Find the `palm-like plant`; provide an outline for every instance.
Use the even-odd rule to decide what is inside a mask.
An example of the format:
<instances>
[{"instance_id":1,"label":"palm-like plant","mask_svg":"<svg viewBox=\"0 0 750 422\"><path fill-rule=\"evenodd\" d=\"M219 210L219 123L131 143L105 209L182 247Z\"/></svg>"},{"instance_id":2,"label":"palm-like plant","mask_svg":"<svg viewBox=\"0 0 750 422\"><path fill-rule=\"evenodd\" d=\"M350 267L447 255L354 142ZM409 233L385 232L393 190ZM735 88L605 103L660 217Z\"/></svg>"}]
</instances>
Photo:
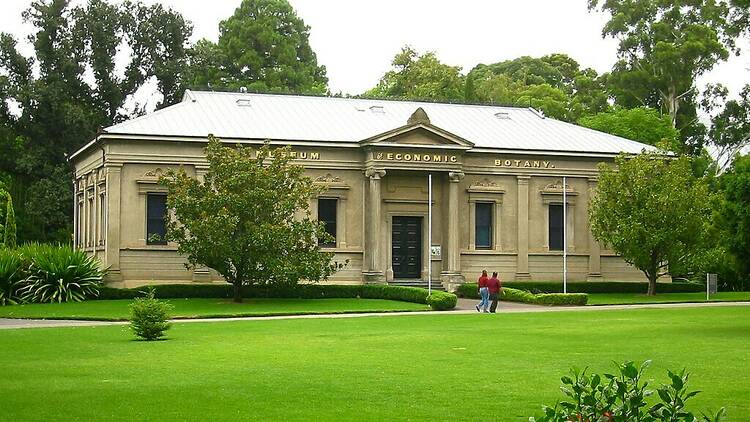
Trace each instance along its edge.
<instances>
[{"instance_id":1,"label":"palm-like plant","mask_svg":"<svg viewBox=\"0 0 750 422\"><path fill-rule=\"evenodd\" d=\"M29 257L31 261L29 275L20 291L22 297L25 301L38 303L55 302L82 301L87 297L98 296L98 290L102 283L104 272L100 267L99 261L94 257L87 255L84 251L65 246L59 246L35 244L21 247L22 254Z\"/></svg>"},{"instance_id":2,"label":"palm-like plant","mask_svg":"<svg viewBox=\"0 0 750 422\"><path fill-rule=\"evenodd\" d=\"M19 253L13 250L4 248L0 248L0 306L11 305L19 303L20 299L18 295L18 291L25 276L24 265Z\"/></svg>"}]
</instances>

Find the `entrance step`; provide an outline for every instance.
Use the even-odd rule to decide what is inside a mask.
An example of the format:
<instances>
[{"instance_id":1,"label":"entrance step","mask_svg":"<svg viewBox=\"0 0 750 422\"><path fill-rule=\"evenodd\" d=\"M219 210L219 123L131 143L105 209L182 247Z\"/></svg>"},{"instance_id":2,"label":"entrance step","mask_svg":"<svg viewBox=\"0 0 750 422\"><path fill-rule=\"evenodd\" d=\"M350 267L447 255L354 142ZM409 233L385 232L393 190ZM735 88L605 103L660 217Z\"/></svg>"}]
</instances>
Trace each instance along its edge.
<instances>
[{"instance_id":1,"label":"entrance step","mask_svg":"<svg viewBox=\"0 0 750 422\"><path fill-rule=\"evenodd\" d=\"M387 284L394 286L415 287L419 288L428 289L428 282L423 280L393 280ZM433 281L431 286L433 290L446 291L442 284L438 281Z\"/></svg>"}]
</instances>

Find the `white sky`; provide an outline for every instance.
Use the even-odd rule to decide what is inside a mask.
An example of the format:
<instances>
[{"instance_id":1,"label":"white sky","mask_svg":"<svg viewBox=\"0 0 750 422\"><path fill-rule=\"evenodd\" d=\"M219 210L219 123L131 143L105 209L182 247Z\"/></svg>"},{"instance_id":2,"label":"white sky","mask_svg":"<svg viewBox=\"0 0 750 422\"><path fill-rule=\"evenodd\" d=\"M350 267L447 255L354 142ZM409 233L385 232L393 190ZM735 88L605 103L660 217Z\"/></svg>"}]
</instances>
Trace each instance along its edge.
<instances>
[{"instance_id":1,"label":"white sky","mask_svg":"<svg viewBox=\"0 0 750 422\"><path fill-rule=\"evenodd\" d=\"M310 41L320 63L326 65L331 91L358 94L372 87L390 66L390 61L403 45L410 44L420 51L433 50L443 62L462 67L465 73L478 63L492 63L525 55L538 56L554 52L567 53L585 67L592 67L600 73L610 69L615 60L616 40L601 38L601 29L606 19L604 15L588 12L585 0L533 0L497 1L465 0L458 2L419 0L388 0L366 1L338 0L289 0L299 15L311 29ZM232 14L241 0L143 0L148 4L160 2L177 10L194 24L193 41L203 38L218 39L218 23ZM700 85L710 82L722 82L735 94L745 84L750 82L750 42L744 40L742 44L746 51L739 57L733 57L700 80ZM29 7L29 0L0 0L0 31L13 33L18 40L25 39L31 28L21 22L21 11ZM73 0L72 4L79 4L83 0ZM23 51L30 52L30 47L26 46Z\"/></svg>"}]
</instances>

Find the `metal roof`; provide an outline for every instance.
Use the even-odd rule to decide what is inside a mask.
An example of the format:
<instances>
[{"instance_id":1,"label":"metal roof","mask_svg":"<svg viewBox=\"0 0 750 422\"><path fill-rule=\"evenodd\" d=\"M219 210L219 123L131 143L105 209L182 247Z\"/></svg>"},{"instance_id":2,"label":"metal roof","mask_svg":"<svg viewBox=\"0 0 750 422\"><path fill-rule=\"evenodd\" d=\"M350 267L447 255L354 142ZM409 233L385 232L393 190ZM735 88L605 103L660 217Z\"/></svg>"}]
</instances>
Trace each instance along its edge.
<instances>
[{"instance_id":1,"label":"metal roof","mask_svg":"<svg viewBox=\"0 0 750 422\"><path fill-rule=\"evenodd\" d=\"M427 114L432 124L473 143L475 148L485 149L613 154L622 152L637 153L654 147L637 142L543 116L533 109L495 106L307 96L271 94L187 91L181 103L105 128L104 133L130 135L151 135L177 137L206 137L209 133L221 138L244 139L262 139L340 143L358 142L405 125L409 117L421 106Z\"/></svg>"}]
</instances>

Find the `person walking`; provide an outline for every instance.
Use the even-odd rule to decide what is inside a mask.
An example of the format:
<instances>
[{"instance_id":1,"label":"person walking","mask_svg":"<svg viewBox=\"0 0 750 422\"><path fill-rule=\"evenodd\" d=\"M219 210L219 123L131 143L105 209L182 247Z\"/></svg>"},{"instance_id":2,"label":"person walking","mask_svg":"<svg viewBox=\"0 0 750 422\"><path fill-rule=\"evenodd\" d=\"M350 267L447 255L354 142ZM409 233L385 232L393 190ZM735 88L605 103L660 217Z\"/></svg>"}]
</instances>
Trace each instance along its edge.
<instances>
[{"instance_id":1,"label":"person walking","mask_svg":"<svg viewBox=\"0 0 750 422\"><path fill-rule=\"evenodd\" d=\"M499 298L502 292L502 285L498 277L498 273L494 271L492 276L487 282L487 286L489 298L491 305L489 311L491 313L496 313Z\"/></svg>"},{"instance_id":2,"label":"person walking","mask_svg":"<svg viewBox=\"0 0 750 422\"><path fill-rule=\"evenodd\" d=\"M488 290L487 285L489 279L486 270L482 270L482 274L479 278L478 283L478 290L481 300L475 307L478 312L488 312L489 300L489 294Z\"/></svg>"}]
</instances>

